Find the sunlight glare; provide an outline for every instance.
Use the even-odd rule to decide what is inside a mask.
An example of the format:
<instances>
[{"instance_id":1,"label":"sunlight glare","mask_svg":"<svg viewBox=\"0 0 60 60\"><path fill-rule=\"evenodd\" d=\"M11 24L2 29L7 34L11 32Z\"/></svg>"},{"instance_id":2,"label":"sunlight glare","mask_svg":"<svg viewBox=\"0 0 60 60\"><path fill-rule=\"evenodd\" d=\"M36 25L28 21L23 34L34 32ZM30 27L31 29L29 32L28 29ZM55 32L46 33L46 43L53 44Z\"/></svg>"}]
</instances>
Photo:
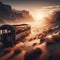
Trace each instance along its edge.
<instances>
[{"instance_id":1,"label":"sunlight glare","mask_svg":"<svg viewBox=\"0 0 60 60\"><path fill-rule=\"evenodd\" d=\"M37 13L39 12L35 13L34 12L33 17L34 19L39 21L43 19L44 19L45 15L44 13Z\"/></svg>"}]
</instances>

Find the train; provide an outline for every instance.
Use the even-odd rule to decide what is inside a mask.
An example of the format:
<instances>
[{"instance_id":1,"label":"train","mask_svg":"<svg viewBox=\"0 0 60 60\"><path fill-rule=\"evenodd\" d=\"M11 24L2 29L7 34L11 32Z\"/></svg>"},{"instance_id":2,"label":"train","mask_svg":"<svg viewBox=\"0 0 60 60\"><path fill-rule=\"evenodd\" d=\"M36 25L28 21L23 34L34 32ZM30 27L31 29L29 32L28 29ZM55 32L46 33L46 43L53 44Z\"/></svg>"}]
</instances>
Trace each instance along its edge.
<instances>
[{"instance_id":1,"label":"train","mask_svg":"<svg viewBox=\"0 0 60 60\"><path fill-rule=\"evenodd\" d=\"M24 24L16 25L12 25L4 24L6 25L1 25L0 28L0 42L1 42L5 45L3 46L10 47L8 46L13 46L20 41L21 41L31 33L31 26L28 24Z\"/></svg>"},{"instance_id":2,"label":"train","mask_svg":"<svg viewBox=\"0 0 60 60\"><path fill-rule=\"evenodd\" d=\"M15 36L16 34L15 39L16 40L20 40L21 42L21 38L28 36L31 32L31 26L27 24L23 24L19 25L13 25L15 30Z\"/></svg>"}]
</instances>

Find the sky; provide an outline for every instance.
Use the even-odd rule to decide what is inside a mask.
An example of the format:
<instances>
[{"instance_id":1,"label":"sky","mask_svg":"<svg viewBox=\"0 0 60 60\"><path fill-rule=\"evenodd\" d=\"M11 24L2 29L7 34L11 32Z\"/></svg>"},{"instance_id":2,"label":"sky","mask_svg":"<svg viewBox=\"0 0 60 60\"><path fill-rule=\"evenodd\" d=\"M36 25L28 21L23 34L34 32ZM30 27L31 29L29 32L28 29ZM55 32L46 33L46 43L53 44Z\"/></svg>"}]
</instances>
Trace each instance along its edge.
<instances>
[{"instance_id":1,"label":"sky","mask_svg":"<svg viewBox=\"0 0 60 60\"><path fill-rule=\"evenodd\" d=\"M52 8L56 8L56 6L59 6L60 8L60 0L0 0L1 1L5 4L11 5L12 9L15 9L20 11L21 10L25 10L29 11L32 16L36 19L36 15L39 16L37 15L42 13L41 12L45 11L46 12L48 11L46 10L42 10L42 8L46 9L48 8L49 10L54 9ZM44 7L45 7L46 8L44 8ZM50 9L50 8L51 8L52 9ZM39 12L40 12L41 13L39 13ZM45 14L46 14L46 13L45 12Z\"/></svg>"},{"instance_id":2,"label":"sky","mask_svg":"<svg viewBox=\"0 0 60 60\"><path fill-rule=\"evenodd\" d=\"M54 5L52 6L59 5L60 5L60 0L0 0L1 1L6 4L7 4L11 5L13 9L21 10L25 10L23 9L27 10L40 9L38 8L46 6L50 6Z\"/></svg>"}]
</instances>

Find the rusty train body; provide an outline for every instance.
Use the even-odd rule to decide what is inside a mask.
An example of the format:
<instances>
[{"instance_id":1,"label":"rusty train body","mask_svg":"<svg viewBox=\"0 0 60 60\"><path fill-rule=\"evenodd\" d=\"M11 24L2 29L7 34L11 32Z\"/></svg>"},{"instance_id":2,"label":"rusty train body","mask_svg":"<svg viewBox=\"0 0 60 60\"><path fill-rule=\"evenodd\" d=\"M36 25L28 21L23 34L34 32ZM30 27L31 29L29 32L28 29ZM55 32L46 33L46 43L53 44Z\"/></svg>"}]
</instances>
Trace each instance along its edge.
<instances>
[{"instance_id":1,"label":"rusty train body","mask_svg":"<svg viewBox=\"0 0 60 60\"><path fill-rule=\"evenodd\" d=\"M28 36L31 32L31 26L29 24L25 24L15 25L6 25L8 24L0 26L0 42L1 42L6 46L8 47L11 46L15 45L18 41L22 41L22 37L24 40L24 37Z\"/></svg>"}]
</instances>

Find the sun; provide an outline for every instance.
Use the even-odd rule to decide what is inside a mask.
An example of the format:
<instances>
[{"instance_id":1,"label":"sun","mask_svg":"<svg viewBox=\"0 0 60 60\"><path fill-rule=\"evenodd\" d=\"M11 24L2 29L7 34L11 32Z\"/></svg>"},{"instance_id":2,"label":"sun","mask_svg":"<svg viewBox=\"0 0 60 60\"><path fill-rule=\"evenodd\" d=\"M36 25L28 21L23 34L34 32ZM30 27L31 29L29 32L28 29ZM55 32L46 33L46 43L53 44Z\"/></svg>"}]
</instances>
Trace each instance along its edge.
<instances>
[{"instance_id":1,"label":"sun","mask_svg":"<svg viewBox=\"0 0 60 60\"><path fill-rule=\"evenodd\" d=\"M35 19L38 20L43 19L44 15L43 17L43 14L37 14Z\"/></svg>"},{"instance_id":2,"label":"sun","mask_svg":"<svg viewBox=\"0 0 60 60\"><path fill-rule=\"evenodd\" d=\"M42 13L36 13L32 15L34 16L32 17L36 20L40 20L39 21L43 19L44 19L45 15Z\"/></svg>"}]
</instances>

